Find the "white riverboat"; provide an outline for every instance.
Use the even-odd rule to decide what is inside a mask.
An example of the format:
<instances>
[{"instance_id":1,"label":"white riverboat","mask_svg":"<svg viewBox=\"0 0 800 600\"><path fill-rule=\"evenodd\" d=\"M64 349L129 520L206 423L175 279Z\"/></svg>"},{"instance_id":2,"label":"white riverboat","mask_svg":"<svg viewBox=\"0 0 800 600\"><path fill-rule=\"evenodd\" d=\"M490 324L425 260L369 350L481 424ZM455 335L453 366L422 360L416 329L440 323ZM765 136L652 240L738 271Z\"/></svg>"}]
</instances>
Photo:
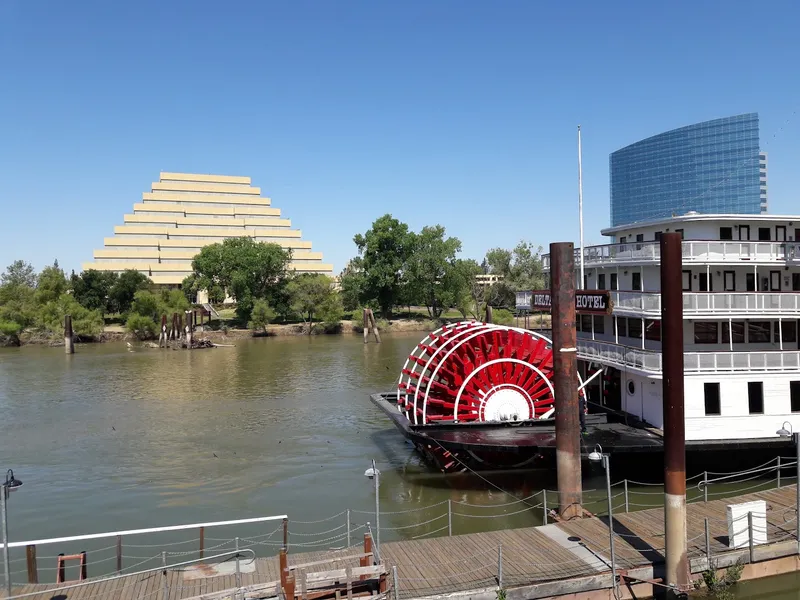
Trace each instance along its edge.
<instances>
[{"instance_id":1,"label":"white riverboat","mask_svg":"<svg viewBox=\"0 0 800 600\"><path fill-rule=\"evenodd\" d=\"M610 244L583 247L584 289L609 290L613 307L610 315L577 315L579 364L584 377L601 366L606 371L588 386L588 399L594 406L634 418L655 429L662 429L661 332L659 237L666 232L681 232L683 239L683 290L686 440L697 447L704 441L749 445L777 441L776 431L787 421L800 432L800 220L800 216L688 213L682 216L606 228L601 232L612 239ZM576 278L580 268L580 251L576 249ZM543 255L545 271L549 271L549 255Z\"/></svg>"}]
</instances>

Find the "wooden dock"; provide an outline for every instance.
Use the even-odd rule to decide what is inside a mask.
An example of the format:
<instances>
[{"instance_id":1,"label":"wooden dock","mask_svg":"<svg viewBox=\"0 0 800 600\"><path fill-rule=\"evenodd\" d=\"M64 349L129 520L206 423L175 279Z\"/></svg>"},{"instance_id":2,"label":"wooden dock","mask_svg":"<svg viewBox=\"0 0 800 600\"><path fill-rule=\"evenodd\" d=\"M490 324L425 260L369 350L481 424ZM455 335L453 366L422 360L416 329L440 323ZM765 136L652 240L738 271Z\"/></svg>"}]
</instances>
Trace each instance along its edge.
<instances>
[{"instance_id":1,"label":"wooden dock","mask_svg":"<svg viewBox=\"0 0 800 600\"><path fill-rule=\"evenodd\" d=\"M533 598L610 588L609 531L605 516L535 527L387 543L378 550L389 573L389 596L406 599L426 597L469 590L473 598L494 597L499 581L511 599ZM796 486L786 487L687 505L687 529L692 570L697 573L707 568L705 521L709 521L711 564L722 567L738 561L758 562L796 554ZM162 598L168 600L195 598L213 599L230 598L236 585L234 574L202 577L202 568L189 571L171 570L92 583L70 590L50 591L55 585L30 584L14 589L14 594L33 594L31 600L74 600ZM664 560L664 524L662 507L614 515L616 570L633 581L644 579ZM764 499L767 506L767 544L755 546L751 557L750 548L729 550L726 517L726 505ZM242 570L241 585L247 589L246 598L268 598L277 596L279 584L279 558L256 558L253 565ZM314 572L359 567L358 558L344 559L361 550L352 548L335 551L289 554L288 565L315 563ZM393 589L391 573L394 566L397 572L398 590ZM299 584L296 589L298 599L302 596Z\"/></svg>"}]
</instances>

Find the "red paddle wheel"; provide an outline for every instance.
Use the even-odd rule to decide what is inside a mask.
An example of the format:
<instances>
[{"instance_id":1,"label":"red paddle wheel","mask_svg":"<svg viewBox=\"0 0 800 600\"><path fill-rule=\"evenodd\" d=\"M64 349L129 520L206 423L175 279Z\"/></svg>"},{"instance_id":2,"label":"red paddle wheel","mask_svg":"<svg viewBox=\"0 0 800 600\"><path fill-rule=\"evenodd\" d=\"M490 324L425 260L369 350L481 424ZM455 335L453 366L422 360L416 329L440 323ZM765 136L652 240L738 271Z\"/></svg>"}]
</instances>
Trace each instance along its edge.
<instances>
[{"instance_id":1,"label":"red paddle wheel","mask_svg":"<svg viewBox=\"0 0 800 600\"><path fill-rule=\"evenodd\" d=\"M554 408L552 351L550 340L534 332L511 327L468 321L442 327L422 340L407 359L398 382L398 407L413 425L427 425L440 423L519 422L553 417ZM436 451L439 459L450 459L447 450L428 447L428 451ZM441 464L459 462L455 460L439 460Z\"/></svg>"}]
</instances>

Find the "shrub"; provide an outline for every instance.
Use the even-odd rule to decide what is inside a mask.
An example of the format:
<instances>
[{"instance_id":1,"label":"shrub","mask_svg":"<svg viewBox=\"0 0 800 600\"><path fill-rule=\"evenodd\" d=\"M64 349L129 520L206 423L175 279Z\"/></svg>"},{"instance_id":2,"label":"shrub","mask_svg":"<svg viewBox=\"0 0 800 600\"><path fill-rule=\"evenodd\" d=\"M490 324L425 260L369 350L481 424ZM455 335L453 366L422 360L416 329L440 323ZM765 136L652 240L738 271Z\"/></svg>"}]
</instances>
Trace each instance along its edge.
<instances>
[{"instance_id":1,"label":"shrub","mask_svg":"<svg viewBox=\"0 0 800 600\"><path fill-rule=\"evenodd\" d=\"M150 317L135 313L130 315L125 326L131 333L135 334L138 339L143 340L151 339L155 338L158 330L158 327L154 320Z\"/></svg>"},{"instance_id":2,"label":"shrub","mask_svg":"<svg viewBox=\"0 0 800 600\"><path fill-rule=\"evenodd\" d=\"M248 328L256 330L262 330L265 334L267 331L267 325L275 318L276 314L274 310L269 305L266 300L257 300L253 305L250 322L248 324Z\"/></svg>"},{"instance_id":3,"label":"shrub","mask_svg":"<svg viewBox=\"0 0 800 600\"><path fill-rule=\"evenodd\" d=\"M493 309L492 314L493 323L498 325L513 326L514 324L514 316L509 310L505 309L497 308L499 309Z\"/></svg>"}]
</instances>

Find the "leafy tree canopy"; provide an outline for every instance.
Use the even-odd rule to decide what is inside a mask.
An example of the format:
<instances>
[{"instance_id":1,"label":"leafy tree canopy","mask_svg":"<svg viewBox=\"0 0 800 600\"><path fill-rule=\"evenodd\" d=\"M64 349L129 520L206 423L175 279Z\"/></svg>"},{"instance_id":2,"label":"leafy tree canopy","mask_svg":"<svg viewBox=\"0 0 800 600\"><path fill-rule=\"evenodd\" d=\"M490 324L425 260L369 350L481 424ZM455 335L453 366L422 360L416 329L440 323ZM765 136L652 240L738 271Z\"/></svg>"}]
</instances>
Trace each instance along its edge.
<instances>
[{"instance_id":1,"label":"leafy tree canopy","mask_svg":"<svg viewBox=\"0 0 800 600\"><path fill-rule=\"evenodd\" d=\"M77 275L73 272L71 276L71 284L74 298L82 306L90 310L99 310L102 316L113 311L110 300L109 294L117 279L117 273L89 269Z\"/></svg>"},{"instance_id":2,"label":"leafy tree canopy","mask_svg":"<svg viewBox=\"0 0 800 600\"><path fill-rule=\"evenodd\" d=\"M121 273L111 287L109 291L110 303L115 311L122 313L127 313L130 309L135 295L137 291L149 289L152 284L151 280L144 274L136 270L128 269Z\"/></svg>"},{"instance_id":3,"label":"leafy tree canopy","mask_svg":"<svg viewBox=\"0 0 800 600\"><path fill-rule=\"evenodd\" d=\"M309 333L311 333L315 319L320 321L337 322L341 319L342 307L341 299L333 288L333 279L322 274L303 274L294 278L289 284L287 289L291 300L292 309L303 318L305 322L309 324Z\"/></svg>"},{"instance_id":4,"label":"leafy tree canopy","mask_svg":"<svg viewBox=\"0 0 800 600\"><path fill-rule=\"evenodd\" d=\"M0 285L6 287L21 287L34 288L37 282L37 278L34 267L29 263L22 260L17 260L7 267L6 272L0 275Z\"/></svg>"},{"instance_id":5,"label":"leafy tree canopy","mask_svg":"<svg viewBox=\"0 0 800 600\"><path fill-rule=\"evenodd\" d=\"M419 234L413 236L412 249L409 257L406 275L411 296L424 304L432 317L438 318L445 309L455 305L468 288L467 272L455 257L461 250L461 242L456 238L445 236L445 228L439 225L429 227L424 227Z\"/></svg>"}]
</instances>

